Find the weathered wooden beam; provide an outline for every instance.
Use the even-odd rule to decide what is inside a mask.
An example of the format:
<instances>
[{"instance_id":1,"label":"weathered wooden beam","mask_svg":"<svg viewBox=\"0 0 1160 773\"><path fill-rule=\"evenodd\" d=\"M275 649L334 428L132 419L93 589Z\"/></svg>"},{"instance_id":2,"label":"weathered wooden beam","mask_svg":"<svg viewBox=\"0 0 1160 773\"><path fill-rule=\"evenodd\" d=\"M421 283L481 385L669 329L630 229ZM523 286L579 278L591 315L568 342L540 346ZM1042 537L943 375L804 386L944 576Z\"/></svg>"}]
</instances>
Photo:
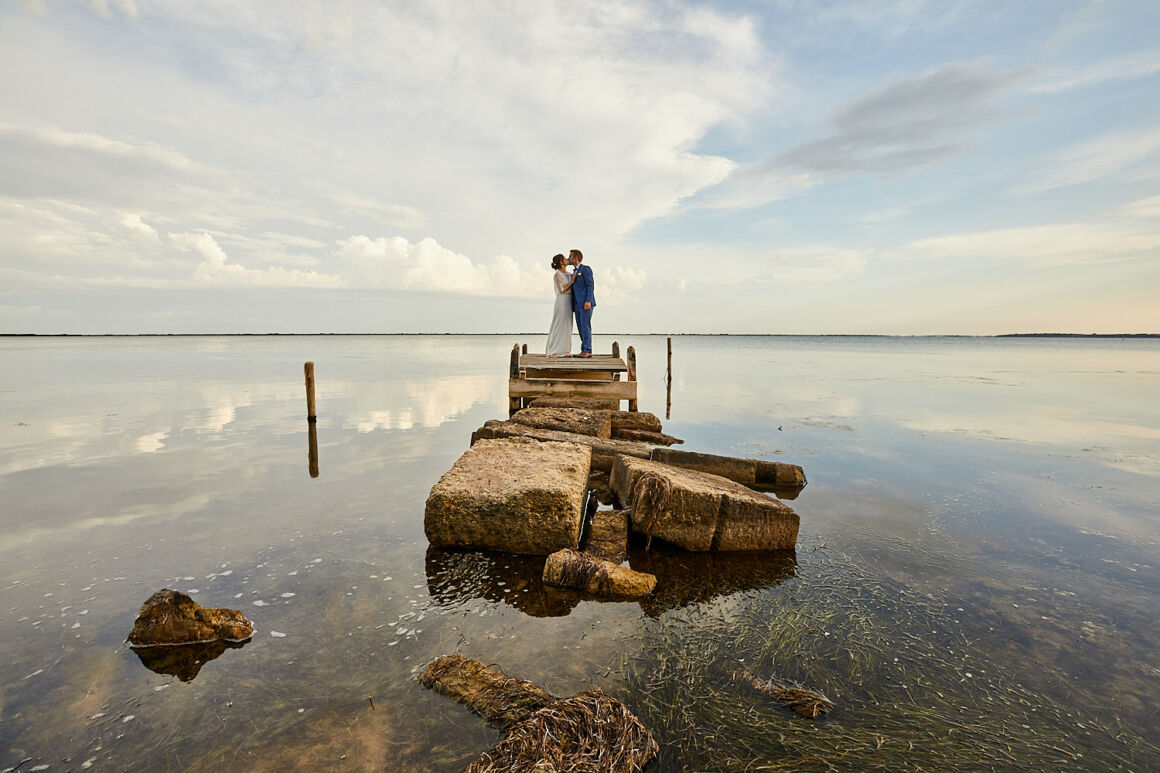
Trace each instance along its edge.
<instances>
[{"instance_id":1,"label":"weathered wooden beam","mask_svg":"<svg viewBox=\"0 0 1160 773\"><path fill-rule=\"evenodd\" d=\"M567 397L625 399L630 401L630 410L634 409L637 395L637 383L633 381L620 382L614 381L586 381L551 379L524 379L514 378L509 380L509 397L514 398L546 396Z\"/></svg>"},{"instance_id":2,"label":"weathered wooden beam","mask_svg":"<svg viewBox=\"0 0 1160 773\"><path fill-rule=\"evenodd\" d=\"M518 343L513 346L510 358L509 378L513 380L518 380L520 376L520 370L519 366L520 358L520 348ZM511 394L509 388L509 416L513 414L522 407L520 398Z\"/></svg>"}]
</instances>

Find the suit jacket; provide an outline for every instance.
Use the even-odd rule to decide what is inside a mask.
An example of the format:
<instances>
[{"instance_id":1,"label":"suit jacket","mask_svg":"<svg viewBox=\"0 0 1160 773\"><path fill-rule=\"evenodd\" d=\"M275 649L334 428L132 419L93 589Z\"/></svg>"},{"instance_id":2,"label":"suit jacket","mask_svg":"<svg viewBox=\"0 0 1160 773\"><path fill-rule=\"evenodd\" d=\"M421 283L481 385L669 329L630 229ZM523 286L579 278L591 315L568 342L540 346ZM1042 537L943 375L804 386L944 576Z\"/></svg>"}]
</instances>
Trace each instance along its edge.
<instances>
[{"instance_id":1,"label":"suit jacket","mask_svg":"<svg viewBox=\"0 0 1160 773\"><path fill-rule=\"evenodd\" d=\"M592 269L581 263L575 270L576 276L572 289L572 302L574 311L582 310L585 302L590 302L593 309L596 305L594 294L594 281Z\"/></svg>"}]
</instances>

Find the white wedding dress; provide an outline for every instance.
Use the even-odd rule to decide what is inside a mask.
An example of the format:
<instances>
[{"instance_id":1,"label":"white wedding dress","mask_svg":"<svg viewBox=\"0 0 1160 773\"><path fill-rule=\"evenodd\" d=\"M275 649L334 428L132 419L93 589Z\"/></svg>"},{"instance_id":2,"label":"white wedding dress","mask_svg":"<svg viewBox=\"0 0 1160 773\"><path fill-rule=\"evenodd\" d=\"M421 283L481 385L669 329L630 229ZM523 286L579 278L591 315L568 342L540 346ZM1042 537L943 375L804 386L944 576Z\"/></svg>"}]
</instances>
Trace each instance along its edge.
<instances>
[{"instance_id":1,"label":"white wedding dress","mask_svg":"<svg viewBox=\"0 0 1160 773\"><path fill-rule=\"evenodd\" d=\"M547 355L562 356L570 354L573 314L571 289L563 290L571 279L570 275L564 271L556 270L554 274L555 299L551 324L548 336L546 350Z\"/></svg>"}]
</instances>

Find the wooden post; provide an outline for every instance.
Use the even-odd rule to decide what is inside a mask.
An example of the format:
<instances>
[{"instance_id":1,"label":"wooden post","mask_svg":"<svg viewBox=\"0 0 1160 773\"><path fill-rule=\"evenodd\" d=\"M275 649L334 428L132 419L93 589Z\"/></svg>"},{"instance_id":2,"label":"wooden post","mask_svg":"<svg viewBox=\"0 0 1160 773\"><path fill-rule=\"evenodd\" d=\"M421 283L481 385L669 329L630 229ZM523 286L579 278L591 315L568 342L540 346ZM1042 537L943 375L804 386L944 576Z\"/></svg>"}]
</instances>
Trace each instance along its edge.
<instances>
[{"instance_id":1,"label":"wooden post","mask_svg":"<svg viewBox=\"0 0 1160 773\"><path fill-rule=\"evenodd\" d=\"M305 374L305 383L307 400L308 418L308 422L315 422L317 418L316 413L314 363L311 361L307 361L304 366Z\"/></svg>"},{"instance_id":2,"label":"wooden post","mask_svg":"<svg viewBox=\"0 0 1160 773\"><path fill-rule=\"evenodd\" d=\"M671 337L667 337L667 362L666 379L671 382L672 372L672 341Z\"/></svg>"},{"instance_id":3,"label":"wooden post","mask_svg":"<svg viewBox=\"0 0 1160 773\"><path fill-rule=\"evenodd\" d=\"M521 350L522 354L525 355L528 353L528 349L527 344L523 344Z\"/></svg>"},{"instance_id":4,"label":"wooden post","mask_svg":"<svg viewBox=\"0 0 1160 773\"><path fill-rule=\"evenodd\" d=\"M627 381L637 381L636 362L636 353L634 347L630 345L627 349L626 355L628 372L627 377ZM629 399L628 411L635 412L638 410L638 403L637 399Z\"/></svg>"},{"instance_id":5,"label":"wooden post","mask_svg":"<svg viewBox=\"0 0 1160 773\"><path fill-rule=\"evenodd\" d=\"M619 342L615 341L612 344L611 352L613 357L618 358L620 357L620 349ZM611 380L619 381L621 377L620 378L620 373L614 373Z\"/></svg>"},{"instance_id":6,"label":"wooden post","mask_svg":"<svg viewBox=\"0 0 1160 773\"><path fill-rule=\"evenodd\" d=\"M309 473L311 478L315 478L319 477L318 447L317 430L317 425L316 421L308 421L308 449Z\"/></svg>"},{"instance_id":7,"label":"wooden post","mask_svg":"<svg viewBox=\"0 0 1160 773\"><path fill-rule=\"evenodd\" d=\"M517 342L513 347L510 358L509 379L519 379L520 375L519 363L520 355L520 346ZM509 384L509 416L520 410L521 404L521 398L512 396Z\"/></svg>"}]
</instances>

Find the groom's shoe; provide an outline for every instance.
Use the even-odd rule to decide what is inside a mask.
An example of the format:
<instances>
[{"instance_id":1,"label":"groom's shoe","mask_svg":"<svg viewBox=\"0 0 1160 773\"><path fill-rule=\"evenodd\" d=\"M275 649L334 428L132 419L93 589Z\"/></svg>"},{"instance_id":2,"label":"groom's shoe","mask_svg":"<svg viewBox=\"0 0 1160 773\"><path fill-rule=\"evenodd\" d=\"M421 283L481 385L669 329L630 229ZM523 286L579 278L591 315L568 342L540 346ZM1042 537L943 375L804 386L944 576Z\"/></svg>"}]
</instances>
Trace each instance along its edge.
<instances>
[{"instance_id":1,"label":"groom's shoe","mask_svg":"<svg viewBox=\"0 0 1160 773\"><path fill-rule=\"evenodd\" d=\"M576 356L583 358L591 358L592 354L589 352L583 352Z\"/></svg>"}]
</instances>

